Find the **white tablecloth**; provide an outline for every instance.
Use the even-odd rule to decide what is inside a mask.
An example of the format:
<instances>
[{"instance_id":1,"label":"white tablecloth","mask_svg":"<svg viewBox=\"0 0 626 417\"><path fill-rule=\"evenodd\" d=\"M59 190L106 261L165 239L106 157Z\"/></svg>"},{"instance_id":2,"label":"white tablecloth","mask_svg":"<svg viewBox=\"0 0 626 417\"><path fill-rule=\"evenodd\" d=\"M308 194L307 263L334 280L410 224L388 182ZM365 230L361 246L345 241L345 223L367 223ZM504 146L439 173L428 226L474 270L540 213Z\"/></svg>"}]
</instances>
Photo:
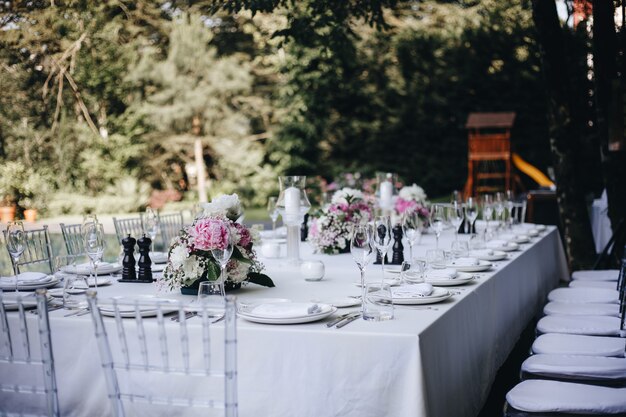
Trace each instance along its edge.
<instances>
[{"instance_id":1,"label":"white tablecloth","mask_svg":"<svg viewBox=\"0 0 626 417\"><path fill-rule=\"evenodd\" d=\"M492 271L480 274L481 278L458 289L459 294L431 309L415 310L397 307L394 320L385 322L368 322L358 320L342 329L327 328L323 322L298 325L267 325L238 320L238 359L240 416L313 417L325 416L394 417L410 416L449 417L475 416L481 409L497 371L510 352L526 324L542 308L547 293L569 275L557 229L549 226L547 231L517 252L512 252L510 260L498 262ZM90 316L64 317L65 311L53 311L50 316L62 414L74 416L110 416L105 382L99 360ZM250 285L236 293L241 297L282 297L298 301L323 300L344 296L361 294L354 282L360 277L350 254L332 256L312 255L308 245L302 245L303 258L324 260L327 275L321 282L305 282L296 268L281 265L281 260L263 260L277 287L271 289ZM157 293L155 284L117 284L99 289L101 296ZM424 236L422 243L414 249L418 254L435 245L433 236ZM375 280L381 277L380 265L368 267L367 280ZM441 247L449 248L452 237L444 235L441 240Z\"/></svg>"}]
</instances>

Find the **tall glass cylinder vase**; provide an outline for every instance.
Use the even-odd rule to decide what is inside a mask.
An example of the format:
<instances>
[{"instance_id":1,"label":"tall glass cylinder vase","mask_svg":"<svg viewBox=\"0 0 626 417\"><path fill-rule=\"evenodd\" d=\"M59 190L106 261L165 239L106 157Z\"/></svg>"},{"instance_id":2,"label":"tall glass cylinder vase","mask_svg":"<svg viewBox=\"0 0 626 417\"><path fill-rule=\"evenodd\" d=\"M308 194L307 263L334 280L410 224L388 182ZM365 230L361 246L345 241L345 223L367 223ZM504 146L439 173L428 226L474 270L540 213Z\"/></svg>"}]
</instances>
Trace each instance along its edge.
<instances>
[{"instance_id":1,"label":"tall glass cylinder vase","mask_svg":"<svg viewBox=\"0 0 626 417\"><path fill-rule=\"evenodd\" d=\"M287 229L287 263L296 266L300 264L299 246L300 238L300 227L304 219L304 215L309 211L311 205L307 197L305 188L306 176L284 176L279 177L280 193L276 205L279 212Z\"/></svg>"}]
</instances>

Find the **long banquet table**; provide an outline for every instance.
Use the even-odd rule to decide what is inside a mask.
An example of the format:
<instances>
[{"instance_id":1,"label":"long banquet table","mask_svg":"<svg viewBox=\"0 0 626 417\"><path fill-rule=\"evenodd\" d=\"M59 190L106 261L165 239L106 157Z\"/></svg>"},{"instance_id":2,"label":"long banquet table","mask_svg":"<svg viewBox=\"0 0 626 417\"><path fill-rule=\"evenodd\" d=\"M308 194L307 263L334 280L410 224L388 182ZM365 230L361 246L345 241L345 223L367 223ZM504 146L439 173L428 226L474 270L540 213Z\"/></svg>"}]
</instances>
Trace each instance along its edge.
<instances>
[{"instance_id":1,"label":"long banquet table","mask_svg":"<svg viewBox=\"0 0 626 417\"><path fill-rule=\"evenodd\" d=\"M265 325L238 319L239 416L313 417L328 416L382 417L423 416L476 416L486 399L498 369L507 357L525 326L540 309L548 292L569 275L557 228L549 226L545 232L504 261L496 262L495 267L467 285L453 288L458 294L430 309L396 308L394 320L382 322L356 321L342 329L326 328L326 321L295 325ZM100 365L90 316L64 317L64 310L50 312L53 345L62 414L70 416L111 416L103 372ZM359 276L357 267L349 254L329 256L314 254L306 243L301 249L303 259L322 259L326 266L326 276L321 282L305 282L296 268L283 266L280 259L263 260L277 287L270 289L251 284L236 292L236 296L253 298L282 297L297 301L324 300L361 293L355 284ZM98 289L100 296L143 294L192 298L188 296L158 292L156 285L146 284L116 284ZM434 246L434 237L426 234L415 250L418 256ZM367 271L367 280L378 280L381 275L380 265L371 265ZM449 248L452 234L441 237L440 247ZM188 321L191 330L194 318Z\"/></svg>"}]
</instances>

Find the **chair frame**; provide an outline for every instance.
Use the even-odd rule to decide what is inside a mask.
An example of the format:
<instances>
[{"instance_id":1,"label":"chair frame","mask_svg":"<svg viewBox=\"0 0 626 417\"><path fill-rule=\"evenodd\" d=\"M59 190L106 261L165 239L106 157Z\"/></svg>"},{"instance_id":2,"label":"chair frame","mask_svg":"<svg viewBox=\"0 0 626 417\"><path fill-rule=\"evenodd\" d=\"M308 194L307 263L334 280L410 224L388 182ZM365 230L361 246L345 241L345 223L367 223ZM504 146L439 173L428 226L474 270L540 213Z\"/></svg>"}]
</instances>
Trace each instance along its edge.
<instances>
[{"instance_id":1,"label":"chair frame","mask_svg":"<svg viewBox=\"0 0 626 417\"><path fill-rule=\"evenodd\" d=\"M165 214L159 214L159 224L161 235L161 241L162 241L164 250L167 251L169 247L171 240L175 237L179 235L181 230L184 226L184 222L182 212L175 212L177 213Z\"/></svg>"},{"instance_id":2,"label":"chair frame","mask_svg":"<svg viewBox=\"0 0 626 417\"><path fill-rule=\"evenodd\" d=\"M60 223L62 234L68 255L77 256L85 254L84 244L82 239L81 228L81 224L68 224Z\"/></svg>"},{"instance_id":3,"label":"chair frame","mask_svg":"<svg viewBox=\"0 0 626 417\"><path fill-rule=\"evenodd\" d=\"M138 217L136 217L121 219L113 217L113 221L117 238L119 243L129 234L137 238L141 237L144 233L144 225L143 216L141 215Z\"/></svg>"},{"instance_id":4,"label":"chair frame","mask_svg":"<svg viewBox=\"0 0 626 417\"><path fill-rule=\"evenodd\" d=\"M237 391L237 365L236 360L237 350L235 297L227 295L225 304L224 337L224 371L212 370L210 328L215 317L210 315L206 305L200 303L189 305L182 302L136 300L132 302L123 302L115 299L109 300L113 308L119 350L113 352L103 317L100 311L96 291L90 290L87 295L102 364L107 382L108 395L116 417L126 416L123 399L136 403L187 407L192 406L224 409L225 417L234 417L238 416ZM174 376L224 378L224 401L187 399L169 396L149 396L122 392L118 379L118 370L148 372ZM189 312L196 314L202 321L202 349L204 369L190 367L190 355L189 334L186 317ZM161 364L150 363L150 359L144 321L153 319L144 319L139 312L140 306L149 306L156 309L156 330L160 347L154 346L154 350L159 349ZM168 336L165 324L170 322L163 315L176 311L179 324L181 355L176 358L168 352ZM136 328L133 332L127 332L124 324L125 320L119 311L122 306L134 309L134 314L125 321L134 321ZM129 351L129 341L136 342L139 347L141 359L133 360L137 352Z\"/></svg>"},{"instance_id":5,"label":"chair frame","mask_svg":"<svg viewBox=\"0 0 626 417\"><path fill-rule=\"evenodd\" d=\"M17 298L18 329L11 332L5 307L2 301L3 293L0 289L0 335L5 354L0 354L0 363L14 364L28 366L38 366L42 367L44 386L32 386L4 384L0 383L0 391L18 394L29 394L46 395L46 416L57 417L61 416L59 407L57 386L52 346L47 302L45 289L38 289L35 294L37 305L38 344L41 350L41 359L33 358L31 352L34 347L29 335L28 322L22 296Z\"/></svg>"},{"instance_id":6,"label":"chair frame","mask_svg":"<svg viewBox=\"0 0 626 417\"><path fill-rule=\"evenodd\" d=\"M9 255L12 265L20 273L20 267L44 263L48 265L50 273L54 273L53 258L53 254L49 235L48 226L46 224L40 229L25 230L26 242L26 247L16 265L14 258ZM4 237L7 238L7 231L3 230Z\"/></svg>"}]
</instances>

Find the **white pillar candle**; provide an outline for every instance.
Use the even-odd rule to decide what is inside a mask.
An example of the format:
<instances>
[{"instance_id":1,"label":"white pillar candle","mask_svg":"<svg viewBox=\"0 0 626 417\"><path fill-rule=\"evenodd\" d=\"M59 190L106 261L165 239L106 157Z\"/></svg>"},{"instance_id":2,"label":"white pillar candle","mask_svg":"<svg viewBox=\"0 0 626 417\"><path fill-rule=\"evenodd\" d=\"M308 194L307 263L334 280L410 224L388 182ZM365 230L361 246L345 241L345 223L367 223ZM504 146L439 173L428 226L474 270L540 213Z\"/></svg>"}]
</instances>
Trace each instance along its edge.
<instances>
[{"instance_id":1,"label":"white pillar candle","mask_svg":"<svg viewBox=\"0 0 626 417\"><path fill-rule=\"evenodd\" d=\"M380 186L380 204L382 208L391 208L392 197L393 193L393 186L390 181L383 181Z\"/></svg>"},{"instance_id":2,"label":"white pillar candle","mask_svg":"<svg viewBox=\"0 0 626 417\"><path fill-rule=\"evenodd\" d=\"M293 215L299 215L300 211L300 190L295 187L288 187L284 192L285 210L286 214Z\"/></svg>"}]
</instances>

